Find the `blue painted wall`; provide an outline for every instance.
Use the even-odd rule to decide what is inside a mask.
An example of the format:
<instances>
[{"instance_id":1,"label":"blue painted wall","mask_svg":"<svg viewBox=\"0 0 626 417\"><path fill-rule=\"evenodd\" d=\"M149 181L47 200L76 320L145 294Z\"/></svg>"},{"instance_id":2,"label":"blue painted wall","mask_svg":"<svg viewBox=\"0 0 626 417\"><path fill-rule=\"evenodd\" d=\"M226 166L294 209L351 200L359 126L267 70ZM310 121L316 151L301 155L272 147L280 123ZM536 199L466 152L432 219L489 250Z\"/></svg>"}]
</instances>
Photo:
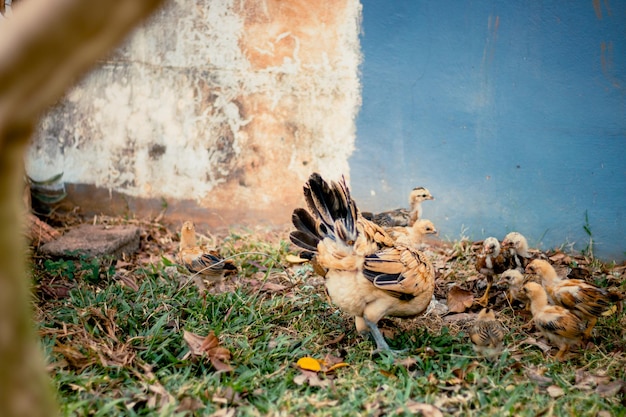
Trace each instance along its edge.
<instances>
[{"instance_id":1,"label":"blue painted wall","mask_svg":"<svg viewBox=\"0 0 626 417\"><path fill-rule=\"evenodd\" d=\"M357 122L357 149L350 160L352 191L362 209L379 210L407 206L407 193L416 185L428 187L437 200L423 204L424 216L434 221L444 238L459 239L462 229L474 240L491 235L501 238L512 229L526 234L532 246L546 249L575 241L575 251L586 248L589 238L583 229L586 211L595 243L595 254L609 261L626 259L626 156L626 1L603 0L570 2L438 1L395 0L390 2L363 0L362 71L363 104Z\"/></svg>"}]
</instances>

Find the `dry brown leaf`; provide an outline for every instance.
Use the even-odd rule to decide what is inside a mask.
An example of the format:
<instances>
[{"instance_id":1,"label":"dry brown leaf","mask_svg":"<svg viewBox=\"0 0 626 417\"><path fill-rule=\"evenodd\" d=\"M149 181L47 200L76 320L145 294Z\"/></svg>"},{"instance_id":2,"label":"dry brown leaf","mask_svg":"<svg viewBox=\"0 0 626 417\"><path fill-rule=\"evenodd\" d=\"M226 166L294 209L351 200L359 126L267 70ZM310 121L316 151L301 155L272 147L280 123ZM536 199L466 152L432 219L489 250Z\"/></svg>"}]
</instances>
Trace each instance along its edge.
<instances>
[{"instance_id":1,"label":"dry brown leaf","mask_svg":"<svg viewBox=\"0 0 626 417\"><path fill-rule=\"evenodd\" d=\"M379 372L384 376L391 379L395 379L397 378L396 375L389 371L383 370L384 369L379 369Z\"/></svg>"},{"instance_id":2,"label":"dry brown leaf","mask_svg":"<svg viewBox=\"0 0 626 417\"><path fill-rule=\"evenodd\" d=\"M533 337L529 337L520 342L520 344L527 344L538 347L543 353L549 353L552 348L551 347L551 346L541 340L538 340Z\"/></svg>"},{"instance_id":3,"label":"dry brown leaf","mask_svg":"<svg viewBox=\"0 0 626 417\"><path fill-rule=\"evenodd\" d=\"M189 354L196 356L201 356L203 353L201 347L204 340L204 337L188 331L184 330L183 333L183 338L187 344L189 348Z\"/></svg>"},{"instance_id":4,"label":"dry brown leaf","mask_svg":"<svg viewBox=\"0 0 626 417\"><path fill-rule=\"evenodd\" d=\"M205 337L184 330L183 337L189 347L189 354L193 356L202 356L206 355L217 372L230 372L234 369L231 366L224 362L230 360L231 355L229 350L219 345L219 340L212 331Z\"/></svg>"},{"instance_id":5,"label":"dry brown leaf","mask_svg":"<svg viewBox=\"0 0 626 417\"><path fill-rule=\"evenodd\" d=\"M308 396L307 401L308 403L319 409L327 408L336 406L339 402L338 400L319 400Z\"/></svg>"},{"instance_id":6,"label":"dry brown leaf","mask_svg":"<svg viewBox=\"0 0 626 417\"><path fill-rule=\"evenodd\" d=\"M546 388L546 390L550 397L555 398L561 397L565 394L564 390L558 386L554 385L551 385Z\"/></svg>"},{"instance_id":7,"label":"dry brown leaf","mask_svg":"<svg viewBox=\"0 0 626 417\"><path fill-rule=\"evenodd\" d=\"M551 385L553 381L552 378L547 377L543 375L546 369L526 369L524 373L528 378L536 383L541 386L546 386Z\"/></svg>"},{"instance_id":8,"label":"dry brown leaf","mask_svg":"<svg viewBox=\"0 0 626 417\"><path fill-rule=\"evenodd\" d=\"M300 369L300 374L294 377L294 381L297 385L301 385L308 384L309 386L326 387L330 385L331 381L327 379L320 379L319 373L311 371Z\"/></svg>"},{"instance_id":9,"label":"dry brown leaf","mask_svg":"<svg viewBox=\"0 0 626 417\"><path fill-rule=\"evenodd\" d=\"M180 413L187 412L184 414L189 414L193 415L194 412L203 408L204 408L204 403L197 398L188 396L184 396L180 401L178 406L175 411Z\"/></svg>"},{"instance_id":10,"label":"dry brown leaf","mask_svg":"<svg viewBox=\"0 0 626 417\"><path fill-rule=\"evenodd\" d=\"M324 343L324 346L334 345L338 343L345 338L345 333L342 333L336 337Z\"/></svg>"},{"instance_id":11,"label":"dry brown leaf","mask_svg":"<svg viewBox=\"0 0 626 417\"><path fill-rule=\"evenodd\" d=\"M559 252L554 255L549 257L549 260L553 263L558 263L560 262L567 263L566 258L570 258L567 255L561 252Z\"/></svg>"},{"instance_id":12,"label":"dry brown leaf","mask_svg":"<svg viewBox=\"0 0 626 417\"><path fill-rule=\"evenodd\" d=\"M120 272L119 272L115 274L114 278L120 282L123 285L127 287L136 292L140 289L137 283L135 278L131 275L128 275L124 273Z\"/></svg>"},{"instance_id":13,"label":"dry brown leaf","mask_svg":"<svg viewBox=\"0 0 626 417\"><path fill-rule=\"evenodd\" d=\"M210 417L234 417L236 412L236 408L222 408L213 413L208 416Z\"/></svg>"},{"instance_id":14,"label":"dry brown leaf","mask_svg":"<svg viewBox=\"0 0 626 417\"><path fill-rule=\"evenodd\" d=\"M266 282L261 286L260 291L271 293L275 293L282 292L289 288L287 286L271 282Z\"/></svg>"},{"instance_id":15,"label":"dry brown leaf","mask_svg":"<svg viewBox=\"0 0 626 417\"><path fill-rule=\"evenodd\" d=\"M464 312L466 308L472 306L473 302L473 293L460 287L456 285L448 290L447 300L447 304L450 312L455 313L460 313Z\"/></svg>"},{"instance_id":16,"label":"dry brown leaf","mask_svg":"<svg viewBox=\"0 0 626 417\"><path fill-rule=\"evenodd\" d=\"M423 417L443 417L443 414L441 410L433 405L425 403L421 403L411 400L406 403L405 407L398 408L396 411L396 414L403 414L407 412L415 415L419 415Z\"/></svg>"},{"instance_id":17,"label":"dry brown leaf","mask_svg":"<svg viewBox=\"0 0 626 417\"><path fill-rule=\"evenodd\" d=\"M81 371L85 368L97 362L94 358L88 357L86 356L75 348L71 346L58 343L53 349L54 352L62 354L67 362L71 368Z\"/></svg>"},{"instance_id":18,"label":"dry brown leaf","mask_svg":"<svg viewBox=\"0 0 626 417\"><path fill-rule=\"evenodd\" d=\"M611 382L598 384L596 391L600 396L605 397L611 397L615 396L624 389L626 389L626 380L616 380Z\"/></svg>"},{"instance_id":19,"label":"dry brown leaf","mask_svg":"<svg viewBox=\"0 0 626 417\"><path fill-rule=\"evenodd\" d=\"M574 387L581 390L589 390L593 389L597 387L601 384L605 384L610 382L611 378L609 376L603 375L593 374L582 369L577 369L575 376L575 383Z\"/></svg>"},{"instance_id":20,"label":"dry brown leaf","mask_svg":"<svg viewBox=\"0 0 626 417\"><path fill-rule=\"evenodd\" d=\"M408 358L401 359L397 359L393 362L397 365L398 365L402 366L408 370L410 370L415 367L415 366L418 362L416 358L412 357L406 357Z\"/></svg>"}]
</instances>

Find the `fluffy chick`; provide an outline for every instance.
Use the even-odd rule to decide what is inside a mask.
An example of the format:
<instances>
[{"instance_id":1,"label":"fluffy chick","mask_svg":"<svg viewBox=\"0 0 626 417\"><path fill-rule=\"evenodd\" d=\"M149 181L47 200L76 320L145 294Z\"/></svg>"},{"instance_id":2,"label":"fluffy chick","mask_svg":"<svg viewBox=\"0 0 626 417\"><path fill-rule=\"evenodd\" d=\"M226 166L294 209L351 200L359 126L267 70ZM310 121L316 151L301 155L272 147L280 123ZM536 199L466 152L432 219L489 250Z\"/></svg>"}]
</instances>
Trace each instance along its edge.
<instances>
[{"instance_id":1,"label":"fluffy chick","mask_svg":"<svg viewBox=\"0 0 626 417\"><path fill-rule=\"evenodd\" d=\"M531 257L528 251L528 246L527 239L520 232L511 232L506 235L501 244L501 248L504 257L510 259L508 262L510 267L517 269L521 272L523 272Z\"/></svg>"},{"instance_id":2,"label":"fluffy chick","mask_svg":"<svg viewBox=\"0 0 626 417\"><path fill-rule=\"evenodd\" d=\"M292 221L296 229L290 233L290 241L304 250L302 255L312 260L324 276L327 292L333 303L342 310L354 317L357 330L361 333L370 333L376 342L377 350L390 350L377 325L378 321L385 316L405 317L420 314L426 310L434 294L435 282L434 268L428 258L421 252L411 247L396 243L381 227L359 215L357 207L344 180L328 183L318 173L313 173L304 187L304 196L309 210L301 208L293 210Z\"/></svg>"},{"instance_id":3,"label":"fluffy chick","mask_svg":"<svg viewBox=\"0 0 626 417\"><path fill-rule=\"evenodd\" d=\"M390 236L398 243L418 248L423 242L426 235L438 233L434 225L430 220L424 219L418 219L412 226L402 227L395 227L386 229Z\"/></svg>"},{"instance_id":4,"label":"fluffy chick","mask_svg":"<svg viewBox=\"0 0 626 417\"><path fill-rule=\"evenodd\" d=\"M413 189L409 195L409 199L410 215L408 226L413 225L417 220L422 218L422 208L421 204L426 201L430 200L434 200L434 198L428 189L421 187L417 187Z\"/></svg>"},{"instance_id":5,"label":"fluffy chick","mask_svg":"<svg viewBox=\"0 0 626 417\"><path fill-rule=\"evenodd\" d=\"M584 336L586 325L582 319L566 308L556 305L549 305L547 293L540 284L533 282L528 282L523 286L523 291L530 300L533 319L536 327L550 342L558 347L559 351L556 355L557 360L563 360L564 356L572 346L579 344Z\"/></svg>"},{"instance_id":6,"label":"fluffy chick","mask_svg":"<svg viewBox=\"0 0 626 417\"><path fill-rule=\"evenodd\" d=\"M363 212L361 213L364 218L373 222L382 227L388 228L393 227L410 227L421 217L422 211L421 203L428 200L434 200L434 199L429 190L423 187L415 187L409 195L409 209L401 208L374 214L370 212Z\"/></svg>"},{"instance_id":7,"label":"fluffy chick","mask_svg":"<svg viewBox=\"0 0 626 417\"><path fill-rule=\"evenodd\" d=\"M570 310L579 317L588 322L584 336L587 341L590 337L593 329L596 323L598 318L610 309L611 304L619 300L619 295L611 293L605 289L596 286L583 280L577 279L561 279L552 265L547 261L540 259L535 259L525 268L528 273L536 274L541 280L544 287L554 303L564 307Z\"/></svg>"},{"instance_id":8,"label":"fluffy chick","mask_svg":"<svg viewBox=\"0 0 626 417\"><path fill-rule=\"evenodd\" d=\"M237 268L231 260L225 260L219 255L217 251L204 249L197 244L194 224L190 221L185 221L182 226L178 255L178 260L195 276L200 276L210 282L218 282L222 280L225 275L236 274Z\"/></svg>"},{"instance_id":9,"label":"fluffy chick","mask_svg":"<svg viewBox=\"0 0 626 417\"><path fill-rule=\"evenodd\" d=\"M469 336L474 349L477 354L488 359L493 359L499 356L503 349L503 341L505 334L505 330L501 323L496 319L495 312L489 308L483 308L478 314L474 322L469 331Z\"/></svg>"},{"instance_id":10,"label":"fluffy chick","mask_svg":"<svg viewBox=\"0 0 626 417\"><path fill-rule=\"evenodd\" d=\"M487 305L489 298L489 292L493 284L494 276L503 273L507 268L506 260L500 252L500 242L494 237L489 237L484 240L482 250L482 254L477 257L475 266L477 271L486 277L487 281L487 287L483 296L474 302L484 307Z\"/></svg>"},{"instance_id":11,"label":"fluffy chick","mask_svg":"<svg viewBox=\"0 0 626 417\"><path fill-rule=\"evenodd\" d=\"M500 280L495 284L506 286L507 298L510 304L516 301L527 306L529 301L521 290L525 282L525 277L518 269L509 269L500 274Z\"/></svg>"}]
</instances>

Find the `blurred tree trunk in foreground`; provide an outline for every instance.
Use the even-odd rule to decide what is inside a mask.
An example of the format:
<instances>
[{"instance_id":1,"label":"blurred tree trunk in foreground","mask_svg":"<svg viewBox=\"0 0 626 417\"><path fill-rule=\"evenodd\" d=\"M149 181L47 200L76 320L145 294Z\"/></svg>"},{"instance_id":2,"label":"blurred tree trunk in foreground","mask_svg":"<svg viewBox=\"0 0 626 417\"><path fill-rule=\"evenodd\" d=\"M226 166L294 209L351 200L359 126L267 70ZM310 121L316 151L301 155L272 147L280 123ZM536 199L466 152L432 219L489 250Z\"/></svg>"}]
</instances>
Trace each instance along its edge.
<instances>
[{"instance_id":1,"label":"blurred tree trunk in foreground","mask_svg":"<svg viewBox=\"0 0 626 417\"><path fill-rule=\"evenodd\" d=\"M59 0L52 2L45 0L24 0L14 7L12 16L0 21L0 415L7 417L19 416L30 417L56 415L56 405L44 367L44 362L38 346L29 303L29 282L25 268L25 246L21 232L21 226L24 217L22 201L24 183L23 155L37 118L101 57L119 43L129 31L160 4L163 0Z\"/></svg>"}]
</instances>

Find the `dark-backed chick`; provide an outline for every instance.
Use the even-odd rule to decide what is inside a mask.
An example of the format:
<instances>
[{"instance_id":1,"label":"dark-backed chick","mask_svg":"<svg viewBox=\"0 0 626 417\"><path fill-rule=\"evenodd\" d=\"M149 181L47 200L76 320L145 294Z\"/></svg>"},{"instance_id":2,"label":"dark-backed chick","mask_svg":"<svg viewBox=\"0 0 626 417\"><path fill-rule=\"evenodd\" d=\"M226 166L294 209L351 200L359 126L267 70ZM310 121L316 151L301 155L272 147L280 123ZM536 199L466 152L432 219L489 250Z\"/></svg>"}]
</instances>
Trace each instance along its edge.
<instances>
[{"instance_id":1,"label":"dark-backed chick","mask_svg":"<svg viewBox=\"0 0 626 417\"><path fill-rule=\"evenodd\" d=\"M424 238L428 235L438 233L434 225L430 220L424 219L418 219L412 226L402 227L395 227L386 229L390 236L398 243L408 245L418 249L420 245L424 242Z\"/></svg>"},{"instance_id":2,"label":"dark-backed chick","mask_svg":"<svg viewBox=\"0 0 626 417\"><path fill-rule=\"evenodd\" d=\"M423 253L408 246L396 243L382 228L360 216L344 179L328 184L318 173L313 173L303 188L308 211L302 208L294 210L292 220L296 230L290 233L291 241L304 250L303 256L312 259L324 276L328 294L335 305L355 318L356 329L361 333L369 332L375 340L378 350L390 350L377 325L378 321L385 316L414 316L425 311L434 293L435 281L434 267Z\"/></svg>"},{"instance_id":3,"label":"dark-backed chick","mask_svg":"<svg viewBox=\"0 0 626 417\"><path fill-rule=\"evenodd\" d=\"M559 351L556 355L556 360L563 360L564 356L568 351L570 347L581 343L585 333L586 324L581 318L566 308L556 305L549 305L546 291L540 284L533 282L528 282L523 286L523 291L530 301L533 318L536 327L550 342L558 347Z\"/></svg>"},{"instance_id":4,"label":"dark-backed chick","mask_svg":"<svg viewBox=\"0 0 626 417\"><path fill-rule=\"evenodd\" d=\"M477 258L475 267L477 271L486 277L487 281L487 287L483 296L475 301L476 304L483 306L487 305L489 298L489 292L493 284L494 276L500 274L508 269L504 258L500 252L500 242L494 237L489 237L484 240L483 244L482 253Z\"/></svg>"},{"instance_id":5,"label":"dark-backed chick","mask_svg":"<svg viewBox=\"0 0 626 417\"><path fill-rule=\"evenodd\" d=\"M511 232L506 235L501 244L501 250L505 259L509 258L509 267L517 269L521 272L524 272L525 267L530 261L531 256L528 251L529 250L527 240L520 232Z\"/></svg>"},{"instance_id":6,"label":"dark-backed chick","mask_svg":"<svg viewBox=\"0 0 626 417\"><path fill-rule=\"evenodd\" d=\"M599 317L609 310L612 304L620 299L620 296L580 279L561 279L552 265L547 261L540 259L535 259L527 266L526 271L529 273L535 274L541 279L542 283L553 302L570 310L579 317L588 323L584 335L586 340L590 338L593 329Z\"/></svg>"},{"instance_id":7,"label":"dark-backed chick","mask_svg":"<svg viewBox=\"0 0 626 417\"><path fill-rule=\"evenodd\" d=\"M401 208L374 214L370 212L363 212L361 213L364 218L386 228L393 227L409 227L413 225L415 221L421 218L422 212L421 203L428 200L434 200L434 198L429 191L429 190L423 187L415 187L409 195L409 209Z\"/></svg>"},{"instance_id":8,"label":"dark-backed chick","mask_svg":"<svg viewBox=\"0 0 626 417\"><path fill-rule=\"evenodd\" d=\"M197 245L194 224L190 221L185 221L181 229L181 234L178 254L177 254L179 262L185 266L189 272L210 282L218 282L222 280L224 276L237 273L237 268L231 260L224 260L217 251L205 249Z\"/></svg>"},{"instance_id":9,"label":"dark-backed chick","mask_svg":"<svg viewBox=\"0 0 626 417\"><path fill-rule=\"evenodd\" d=\"M503 349L503 340L506 332L501 323L496 319L495 312L489 308L483 308L478 314L474 322L469 331L469 336L474 349L477 354L488 359L493 359L499 356Z\"/></svg>"}]
</instances>

